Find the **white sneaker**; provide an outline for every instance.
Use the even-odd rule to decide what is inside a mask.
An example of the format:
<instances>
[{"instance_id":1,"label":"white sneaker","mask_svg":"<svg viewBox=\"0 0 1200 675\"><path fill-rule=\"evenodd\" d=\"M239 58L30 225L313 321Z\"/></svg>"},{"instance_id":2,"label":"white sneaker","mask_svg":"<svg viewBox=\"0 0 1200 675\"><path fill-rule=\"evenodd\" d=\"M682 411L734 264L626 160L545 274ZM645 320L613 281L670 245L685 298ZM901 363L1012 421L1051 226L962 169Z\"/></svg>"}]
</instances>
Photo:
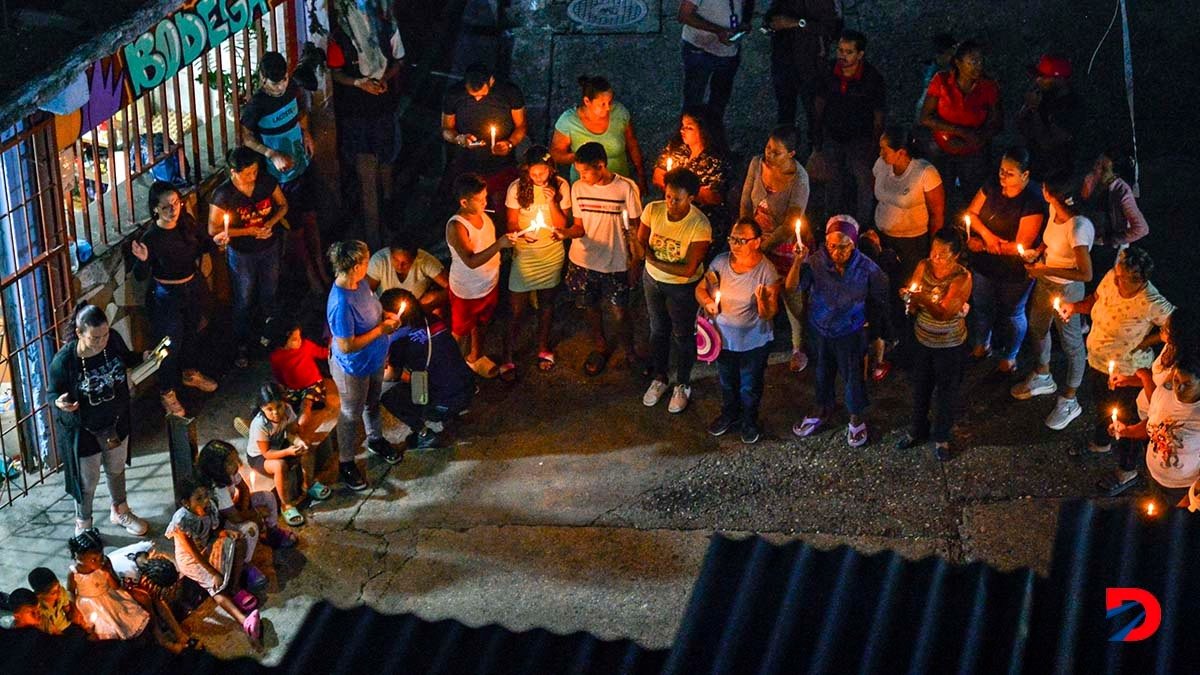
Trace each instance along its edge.
<instances>
[{"instance_id":1,"label":"white sneaker","mask_svg":"<svg viewBox=\"0 0 1200 675\"><path fill-rule=\"evenodd\" d=\"M182 417L186 417L186 412L183 406L178 400L177 396L174 390L169 390L159 396L163 407L167 414Z\"/></svg>"},{"instance_id":2,"label":"white sneaker","mask_svg":"<svg viewBox=\"0 0 1200 675\"><path fill-rule=\"evenodd\" d=\"M652 381L643 396L642 401L646 407L653 407L660 401L663 394L667 391L668 387L667 383L657 379Z\"/></svg>"},{"instance_id":3,"label":"white sneaker","mask_svg":"<svg viewBox=\"0 0 1200 675\"><path fill-rule=\"evenodd\" d=\"M75 518L75 536L78 536L82 534L86 531L93 528L93 521L91 518L83 519Z\"/></svg>"},{"instance_id":4,"label":"white sneaker","mask_svg":"<svg viewBox=\"0 0 1200 675\"><path fill-rule=\"evenodd\" d=\"M1046 426L1053 430L1061 430L1067 427L1069 423L1079 416L1082 411L1081 407L1075 398L1067 399L1060 396L1057 400L1055 407L1045 420Z\"/></svg>"},{"instance_id":5,"label":"white sneaker","mask_svg":"<svg viewBox=\"0 0 1200 675\"><path fill-rule=\"evenodd\" d=\"M1018 400L1027 400L1037 396L1055 393L1057 390L1057 386L1050 373L1040 374L1033 372L1026 379L1012 387L1010 391L1011 396Z\"/></svg>"},{"instance_id":6,"label":"white sneaker","mask_svg":"<svg viewBox=\"0 0 1200 675\"><path fill-rule=\"evenodd\" d=\"M206 393L211 393L216 391L218 387L216 382L199 371L192 369L187 369L182 372L182 383L186 386L194 388Z\"/></svg>"},{"instance_id":7,"label":"white sneaker","mask_svg":"<svg viewBox=\"0 0 1200 675\"><path fill-rule=\"evenodd\" d=\"M122 504L121 507L112 507L110 510L110 523L121 526L130 534L136 536L143 536L148 530L148 523L134 514L127 504Z\"/></svg>"},{"instance_id":8,"label":"white sneaker","mask_svg":"<svg viewBox=\"0 0 1200 675\"><path fill-rule=\"evenodd\" d=\"M690 386L680 384L675 386L668 407L669 413L679 413L685 410L688 404L690 395Z\"/></svg>"}]
</instances>

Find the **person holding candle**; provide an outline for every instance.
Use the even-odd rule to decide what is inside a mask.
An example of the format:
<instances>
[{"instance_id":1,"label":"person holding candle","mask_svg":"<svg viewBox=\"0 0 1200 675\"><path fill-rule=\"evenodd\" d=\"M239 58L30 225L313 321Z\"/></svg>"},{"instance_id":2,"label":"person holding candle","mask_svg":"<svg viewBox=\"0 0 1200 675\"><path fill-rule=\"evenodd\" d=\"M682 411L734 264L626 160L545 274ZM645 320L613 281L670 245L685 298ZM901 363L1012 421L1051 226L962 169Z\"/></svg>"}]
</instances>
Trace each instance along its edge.
<instances>
[{"instance_id":1,"label":"person holding candle","mask_svg":"<svg viewBox=\"0 0 1200 675\"><path fill-rule=\"evenodd\" d=\"M963 374L964 350L967 334L965 307L971 291L971 273L959 263L965 248L964 235L954 228L943 228L935 232L929 257L919 263L902 296L915 315L914 327L916 346L911 370L914 401L910 429L897 444L898 449L910 449L928 437L933 439L936 459L944 461L952 457L951 433L955 406ZM932 425L930 418L931 402L933 406Z\"/></svg>"},{"instance_id":2,"label":"person holding candle","mask_svg":"<svg viewBox=\"0 0 1200 675\"><path fill-rule=\"evenodd\" d=\"M1043 236L1043 262L1026 264L1026 273L1035 280L1029 324L1037 360L1035 368L1023 381L1012 387L1011 395L1019 401L1056 392L1058 388L1050 371L1051 341L1049 332L1052 322L1058 333L1062 349L1066 352L1068 368L1065 387L1045 422L1050 429L1061 430L1083 412L1075 396L1085 373L1087 358L1080 316L1067 313L1061 309L1084 299L1084 283L1092 278L1090 251L1094 238L1094 227L1090 220L1080 214L1081 201L1071 180L1063 178L1043 184L1043 196L1049 204L1049 217ZM1056 312L1052 306L1057 297L1061 310Z\"/></svg>"},{"instance_id":3,"label":"person holding candle","mask_svg":"<svg viewBox=\"0 0 1200 675\"><path fill-rule=\"evenodd\" d=\"M808 173L795 158L800 136L794 126L780 126L771 132L762 155L751 160L742 189L739 211L739 219L755 219L763 233L761 248L782 278L792 268L795 257L798 231L811 240L813 233L801 227L810 192ZM792 372L800 372L808 365L808 357L804 350L804 297L799 291L784 289L783 302L791 328L792 354L789 367Z\"/></svg>"},{"instance_id":4,"label":"person holding candle","mask_svg":"<svg viewBox=\"0 0 1200 675\"><path fill-rule=\"evenodd\" d=\"M583 94L581 104L562 113L557 120L550 145L551 154L556 164L572 164L570 182L575 183L580 177L575 154L584 144L594 142L600 144L606 152L607 166L611 172L635 180L640 192L646 192L647 183L642 155L632 123L630 114L624 105L615 101L612 85L604 77L584 75L577 78Z\"/></svg>"},{"instance_id":5,"label":"person holding candle","mask_svg":"<svg viewBox=\"0 0 1200 675\"><path fill-rule=\"evenodd\" d=\"M1118 420L1110 422L1109 433L1113 438L1146 441L1145 463L1153 492L1170 507L1176 504L1187 494L1189 487L1200 478L1200 353L1189 352L1178 354L1170 371L1169 386L1158 386L1150 397L1146 418L1134 424L1126 424L1118 410Z\"/></svg>"},{"instance_id":6,"label":"person holding candle","mask_svg":"<svg viewBox=\"0 0 1200 675\"><path fill-rule=\"evenodd\" d=\"M1002 128L1004 119L998 84L984 73L983 46L974 40L963 40L956 48L950 70L937 73L929 83L920 119L921 124L931 130L937 151L934 157L934 163L948 188L948 199L952 209L961 208L970 193L984 182L991 140Z\"/></svg>"},{"instance_id":7,"label":"person holding candle","mask_svg":"<svg viewBox=\"0 0 1200 675\"><path fill-rule=\"evenodd\" d=\"M425 311L447 315L449 299L448 293L449 279L444 266L438 259L417 245L414 234L409 232L401 232L394 235L390 245L375 252L370 259L366 279L373 292L379 295L393 288L400 288L408 291L416 297Z\"/></svg>"},{"instance_id":8,"label":"person holding candle","mask_svg":"<svg viewBox=\"0 0 1200 675\"><path fill-rule=\"evenodd\" d=\"M603 372L613 351L604 330L601 306L607 304L612 309L627 362L633 364L637 359L628 312L630 291L641 274L641 252L636 237L630 230L630 223L640 218L642 211L640 193L634 181L609 171L604 145L594 142L581 145L576 152L574 169L581 177L572 186L572 226L552 232L553 237L571 240L564 283L575 297L577 307L582 309L594 344L584 363L584 373L593 377Z\"/></svg>"},{"instance_id":9,"label":"person holding candle","mask_svg":"<svg viewBox=\"0 0 1200 675\"><path fill-rule=\"evenodd\" d=\"M385 315L379 301L365 280L369 257L368 245L360 241L345 241L332 244L327 254L336 277L327 301L326 316L332 339L329 362L330 371L340 397L340 413L337 428L340 478L348 488L355 491L365 490L367 484L355 461L360 442L358 435L360 421L365 427L368 449L392 465L401 461L404 456L384 438L379 403L389 338L400 326L397 318Z\"/></svg>"},{"instance_id":10,"label":"person holding candle","mask_svg":"<svg viewBox=\"0 0 1200 675\"><path fill-rule=\"evenodd\" d=\"M1151 368L1154 360L1152 348L1163 341L1159 330L1174 310L1173 305L1162 297L1150 281L1155 265L1145 250L1130 247L1122 251L1114 268L1104 276L1094 293L1077 303L1062 302L1061 314L1066 317L1076 314L1090 314L1093 325L1087 336L1088 379L1094 394L1097 410L1093 436L1088 445L1088 452L1097 454L1111 452L1113 441L1107 432L1109 415L1114 408L1131 412L1143 383L1137 371ZM1121 468L1129 472L1136 467L1136 461L1127 442L1117 441L1118 458ZM1074 448L1071 454L1082 455L1082 448Z\"/></svg>"},{"instance_id":11,"label":"person holding candle","mask_svg":"<svg viewBox=\"0 0 1200 675\"><path fill-rule=\"evenodd\" d=\"M142 234L131 242L134 277L139 280L150 278L154 281L147 290L146 305L152 328L152 340L157 343L167 336L172 344L157 373L161 402L167 413L183 417L187 415L177 396L176 389L180 386L188 386L210 394L217 389L217 383L197 369L200 358L199 324L204 314L206 288L198 271L198 261L203 254L216 252L217 246L227 244L228 239L223 230L212 237L206 236L184 205L179 190L171 183L156 181L149 187L148 206L155 218Z\"/></svg>"},{"instance_id":12,"label":"person holding candle","mask_svg":"<svg viewBox=\"0 0 1200 675\"><path fill-rule=\"evenodd\" d=\"M665 176L664 200L647 203L643 212L638 232L640 247L646 252L643 286L650 326L651 368L652 380L641 400L646 407L655 406L669 387L670 354L673 346L676 359L675 385L668 406L669 413L680 413L688 406L691 390L691 372L696 359L695 318L698 309L695 289L704 272L704 262L712 237L711 227L706 217L692 202L700 187L699 178L687 168L676 168Z\"/></svg>"},{"instance_id":13,"label":"person holding candle","mask_svg":"<svg viewBox=\"0 0 1200 675\"><path fill-rule=\"evenodd\" d=\"M555 365L555 355L549 343L555 304L561 280L565 254L561 239L554 236L554 232L565 229L571 208L571 191L568 182L558 174L547 148L543 146L533 146L526 152L518 179L508 186L505 200L507 232L515 235L513 260L508 285L512 312L504 346L503 363L512 364L514 347L531 295L536 294L537 306L537 356L539 369L549 371Z\"/></svg>"},{"instance_id":14,"label":"person holding candle","mask_svg":"<svg viewBox=\"0 0 1200 675\"><path fill-rule=\"evenodd\" d=\"M215 190L210 200L208 234L213 237L222 236L228 239L227 257L231 280L233 330L236 349L235 365L240 368L248 367L249 348L255 324L255 317L251 310L256 306L262 325L274 314L281 260L282 234L276 229L288 211L288 202L276 179L268 173L260 173L260 155L248 147L240 146L231 150L227 158L230 178Z\"/></svg>"},{"instance_id":15,"label":"person holding candle","mask_svg":"<svg viewBox=\"0 0 1200 675\"><path fill-rule=\"evenodd\" d=\"M881 307L887 304L888 281L885 273L872 261L857 249L859 234L856 224L847 216L834 216L827 222L824 246L809 257L802 243L786 279L786 290L802 289L810 294L809 329L816 355L816 409L793 427L793 433L805 438L818 431L833 411L836 400L834 387L837 376L843 378L845 405L850 415L846 439L850 447L861 447L870 440L864 415L867 404L864 364L867 342L867 304L869 300Z\"/></svg>"},{"instance_id":16,"label":"person holding candle","mask_svg":"<svg viewBox=\"0 0 1200 675\"><path fill-rule=\"evenodd\" d=\"M483 177L494 200L493 207L498 208L508 186L517 176L517 165L514 151L527 134L525 100L520 88L508 82L497 81L490 67L481 62L466 67L463 86L451 88L444 97L441 118L441 135L443 140L453 145L452 156L447 166L445 186L449 186L456 177L465 173L475 173Z\"/></svg>"},{"instance_id":17,"label":"person holding candle","mask_svg":"<svg viewBox=\"0 0 1200 675\"><path fill-rule=\"evenodd\" d=\"M761 434L759 411L763 390L764 376L773 335L773 320L778 310L781 280L773 265L761 252L762 229L753 219L742 219L734 226L729 236L729 251L716 256L695 292L696 300L713 319L721 338L721 351L716 360L722 397L720 415L707 426L708 433L717 437L731 430L740 430L742 442L749 444L757 442Z\"/></svg>"},{"instance_id":18,"label":"person holding candle","mask_svg":"<svg viewBox=\"0 0 1200 675\"><path fill-rule=\"evenodd\" d=\"M728 228L730 216L725 200L729 181L733 173L724 139L724 133L721 123L713 119L708 110L702 107L685 107L680 119L678 131L668 142L658 158L652 176L653 183L660 189L665 188L664 177L672 168L687 168L698 176L701 186L693 202L708 218L714 234L714 243L719 243L719 238Z\"/></svg>"},{"instance_id":19,"label":"person holding candle","mask_svg":"<svg viewBox=\"0 0 1200 675\"><path fill-rule=\"evenodd\" d=\"M1046 205L1038 186L1030 182L1029 153L1019 145L1006 150L1000 162L997 179L986 182L977 192L968 209L973 235L968 241L973 278L970 323L972 359L982 360L993 354L999 358L997 372L1007 374L1015 371L1017 356L1028 329L1026 306L1033 283L1026 273L1024 264L1038 256L1037 244L1045 221Z\"/></svg>"}]
</instances>

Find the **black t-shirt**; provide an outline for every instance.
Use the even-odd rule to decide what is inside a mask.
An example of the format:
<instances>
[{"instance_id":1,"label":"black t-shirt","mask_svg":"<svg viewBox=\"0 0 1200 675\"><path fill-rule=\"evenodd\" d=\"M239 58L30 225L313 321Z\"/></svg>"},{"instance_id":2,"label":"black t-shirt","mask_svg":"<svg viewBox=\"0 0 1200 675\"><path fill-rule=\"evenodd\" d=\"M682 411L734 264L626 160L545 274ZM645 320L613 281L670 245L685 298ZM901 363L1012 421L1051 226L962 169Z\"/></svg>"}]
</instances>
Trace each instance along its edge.
<instances>
[{"instance_id":1,"label":"black t-shirt","mask_svg":"<svg viewBox=\"0 0 1200 675\"><path fill-rule=\"evenodd\" d=\"M407 334L396 339L389 348L388 362L394 369L425 370L428 358L429 384L429 405L446 407L456 411L469 403L474 390L474 374L466 364L457 343L443 322L431 323L432 343L431 351L427 344L427 334L424 326L410 329Z\"/></svg>"},{"instance_id":2,"label":"black t-shirt","mask_svg":"<svg viewBox=\"0 0 1200 675\"><path fill-rule=\"evenodd\" d=\"M384 117L392 116L397 109L399 101L398 77L388 81L388 91L378 95L368 93L354 86L344 85L334 81L334 99L335 115L338 120ZM352 41L339 30L333 30L327 49L327 64L330 69L338 69L348 76L354 78L362 77L362 73L358 68L358 52L353 45ZM389 56L388 62L389 66L396 61Z\"/></svg>"},{"instance_id":3,"label":"black t-shirt","mask_svg":"<svg viewBox=\"0 0 1200 675\"><path fill-rule=\"evenodd\" d=\"M1044 93L1036 113L1045 127L1056 130L1046 134L1031 134L1029 129L1019 124L1029 149L1031 175L1035 181L1073 173L1074 166L1075 137L1079 127L1079 100L1073 91L1064 89ZM1063 132L1065 136L1055 139L1051 137Z\"/></svg>"},{"instance_id":4,"label":"black t-shirt","mask_svg":"<svg viewBox=\"0 0 1200 675\"><path fill-rule=\"evenodd\" d=\"M230 228L258 228L271 218L275 210L272 194L278 186L278 181L260 168L253 191L248 197L234 186L231 180L227 180L213 192L210 202L230 214ZM248 236L231 238L229 246L239 253L255 253L265 250L274 244L280 237L280 229L278 223L270 238L264 239Z\"/></svg>"},{"instance_id":5,"label":"black t-shirt","mask_svg":"<svg viewBox=\"0 0 1200 675\"><path fill-rule=\"evenodd\" d=\"M886 88L883 78L871 64L862 61L861 77L843 80L831 68L821 80L816 93L817 98L824 99L823 132L828 138L840 142L874 138L874 112L886 110Z\"/></svg>"},{"instance_id":6,"label":"black t-shirt","mask_svg":"<svg viewBox=\"0 0 1200 675\"><path fill-rule=\"evenodd\" d=\"M496 156L491 153L490 146L491 136L490 129L494 125L496 129L496 140L507 139L515 129L511 111L525 108L525 100L519 88L510 83L497 81L490 88L488 94L478 101L466 91L465 86L454 88L445 95L442 108L443 114L455 116L455 127L460 134L471 134L490 145L478 148L459 148L459 152L466 152L469 159L469 169L487 174L515 164L516 158L511 152L506 156Z\"/></svg>"},{"instance_id":7,"label":"black t-shirt","mask_svg":"<svg viewBox=\"0 0 1200 675\"><path fill-rule=\"evenodd\" d=\"M166 281L181 280L195 273L197 260L202 254L215 248L206 231L202 232L194 218L188 212L182 212L174 229L164 229L152 224L139 240L148 248L149 258L145 263L135 259L133 271L136 279L142 280L149 276Z\"/></svg>"},{"instance_id":8,"label":"black t-shirt","mask_svg":"<svg viewBox=\"0 0 1200 675\"><path fill-rule=\"evenodd\" d=\"M307 168L309 161L303 142L303 130L299 123L306 107L302 98L302 91L295 84L291 84L281 96L274 96L260 90L241 108L240 117L242 125L255 134L264 145L271 149L289 155L293 161L293 167L286 172L278 172L271 162L265 162L266 169L280 182L285 183L299 178Z\"/></svg>"},{"instance_id":9,"label":"black t-shirt","mask_svg":"<svg viewBox=\"0 0 1200 675\"><path fill-rule=\"evenodd\" d=\"M129 432L130 393L126 370L136 364L138 357L131 352L120 334L110 330L107 345L101 353L82 360L76 352L78 340L71 340L54 356L49 370L52 400L67 392L80 406L74 417L82 428L79 433L78 452L80 457L96 454L102 450L93 434L86 431L100 432L114 426L123 439Z\"/></svg>"},{"instance_id":10,"label":"black t-shirt","mask_svg":"<svg viewBox=\"0 0 1200 675\"><path fill-rule=\"evenodd\" d=\"M1048 207L1032 181L1017 197L1009 198L1004 196L997 179L992 178L981 189L986 199L980 210L980 218L984 225L1000 238L1011 241L1016 238L1021 218L1031 215L1044 214ZM971 253L972 267L991 279L1006 281L1018 281L1026 277L1023 263L1018 256L981 253ZM1039 233L1035 245L1040 241L1041 233Z\"/></svg>"}]
</instances>

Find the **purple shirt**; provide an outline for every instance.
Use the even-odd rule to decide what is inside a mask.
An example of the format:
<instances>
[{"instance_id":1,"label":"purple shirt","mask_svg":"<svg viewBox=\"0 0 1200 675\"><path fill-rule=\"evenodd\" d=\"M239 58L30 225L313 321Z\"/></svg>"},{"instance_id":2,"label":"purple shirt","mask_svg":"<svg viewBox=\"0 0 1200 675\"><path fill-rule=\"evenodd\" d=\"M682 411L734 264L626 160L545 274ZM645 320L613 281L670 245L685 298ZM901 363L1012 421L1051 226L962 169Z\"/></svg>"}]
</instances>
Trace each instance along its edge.
<instances>
[{"instance_id":1,"label":"purple shirt","mask_svg":"<svg viewBox=\"0 0 1200 675\"><path fill-rule=\"evenodd\" d=\"M810 293L809 321L821 336L827 338L838 338L861 330L866 323L866 303L869 297L881 307L887 307L888 280L885 273L870 259L856 249L847 263L844 274L839 274L826 249L822 247L806 260L800 283L800 288ZM882 321L886 316L886 312L880 312Z\"/></svg>"}]
</instances>

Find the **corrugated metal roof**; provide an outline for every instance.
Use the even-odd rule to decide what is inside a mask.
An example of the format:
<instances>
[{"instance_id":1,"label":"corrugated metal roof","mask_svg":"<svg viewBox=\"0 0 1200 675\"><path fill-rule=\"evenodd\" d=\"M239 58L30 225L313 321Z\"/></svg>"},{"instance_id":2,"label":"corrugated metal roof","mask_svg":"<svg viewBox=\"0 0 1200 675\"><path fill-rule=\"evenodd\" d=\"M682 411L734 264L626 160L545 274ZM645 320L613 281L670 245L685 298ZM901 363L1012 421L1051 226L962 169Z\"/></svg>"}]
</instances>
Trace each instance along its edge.
<instances>
[{"instance_id":1,"label":"corrugated metal roof","mask_svg":"<svg viewBox=\"0 0 1200 675\"><path fill-rule=\"evenodd\" d=\"M605 641L583 632L562 636L542 629L514 632L496 625L473 628L452 620L429 622L410 614L385 615L363 606L344 611L322 601L311 610L279 667L280 672L304 675L315 673L335 675L368 672L405 672L431 675L457 673L501 674L644 675L661 672L667 652L646 650L630 640Z\"/></svg>"}]
</instances>

